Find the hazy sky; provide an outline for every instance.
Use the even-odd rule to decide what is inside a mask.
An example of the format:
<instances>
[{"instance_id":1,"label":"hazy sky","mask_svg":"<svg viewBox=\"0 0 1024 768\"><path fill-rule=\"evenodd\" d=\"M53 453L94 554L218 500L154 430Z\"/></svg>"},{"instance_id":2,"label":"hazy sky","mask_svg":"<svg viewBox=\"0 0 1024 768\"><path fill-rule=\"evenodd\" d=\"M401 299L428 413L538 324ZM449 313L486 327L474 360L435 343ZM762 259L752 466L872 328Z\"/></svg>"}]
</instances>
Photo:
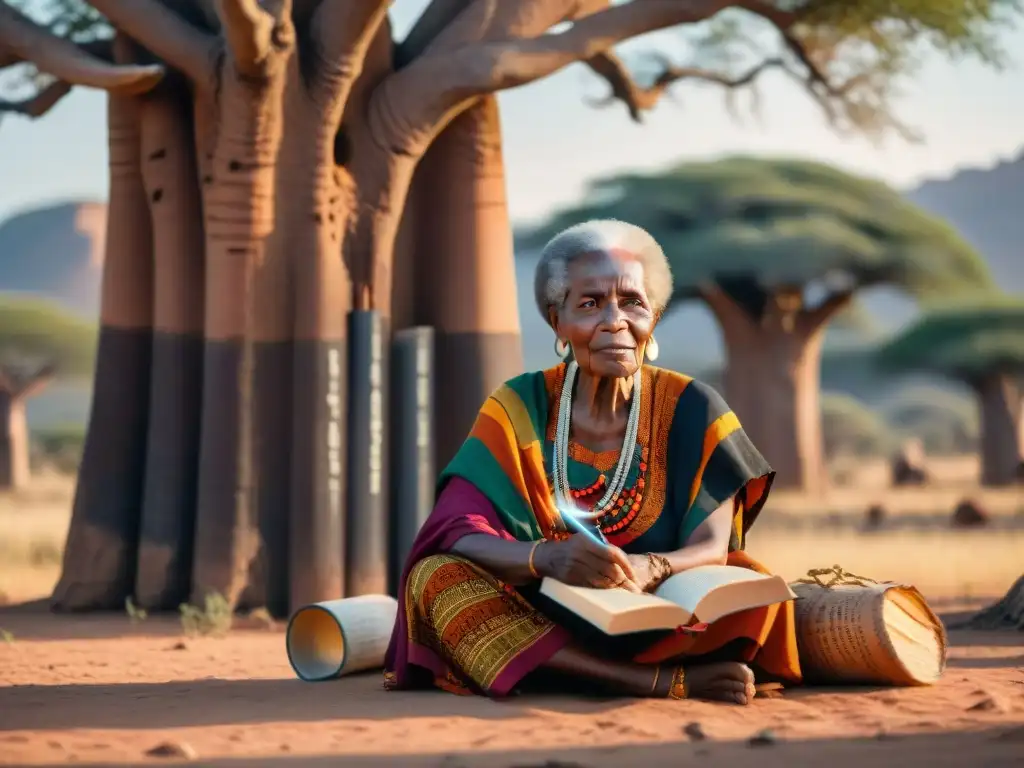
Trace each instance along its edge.
<instances>
[{"instance_id":1,"label":"hazy sky","mask_svg":"<svg viewBox=\"0 0 1024 768\"><path fill-rule=\"evenodd\" d=\"M541 215L557 204L574 200L587 179L620 169L650 168L684 158L706 158L728 153L787 154L814 157L905 186L925 177L942 176L961 166L987 166L1016 152L1024 143L1024 29L1005 34L1006 48L1018 51L1016 67L999 74L976 64L950 64L933 57L907 89L898 114L926 132L926 144L912 146L894 139L880 149L863 140L841 139L827 129L815 108L794 86L780 79L766 79L763 90L763 121L739 126L725 112L719 90L680 85L676 102L664 102L641 126L633 123L620 105L598 110L587 104L585 99L603 94L605 87L578 64L540 82L501 95L510 203L513 217L521 220ZM105 104L102 93L78 89L42 120L32 122L13 116L0 123L0 220L19 210L69 198L104 199L106 192ZM392 13L397 33L403 34L426 0L397 0ZM675 33L662 33L630 45L628 52L654 44L662 48L675 42Z\"/></svg>"}]
</instances>

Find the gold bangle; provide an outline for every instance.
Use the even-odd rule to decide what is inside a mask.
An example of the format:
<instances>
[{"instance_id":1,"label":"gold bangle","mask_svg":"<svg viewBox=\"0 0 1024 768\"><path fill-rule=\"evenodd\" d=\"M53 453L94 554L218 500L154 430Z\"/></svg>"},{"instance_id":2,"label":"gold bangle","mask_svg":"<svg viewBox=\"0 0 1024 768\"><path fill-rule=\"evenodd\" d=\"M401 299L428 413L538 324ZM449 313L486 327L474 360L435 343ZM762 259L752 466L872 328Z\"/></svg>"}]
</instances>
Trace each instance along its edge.
<instances>
[{"instance_id":1,"label":"gold bangle","mask_svg":"<svg viewBox=\"0 0 1024 768\"><path fill-rule=\"evenodd\" d=\"M655 694L660 675L660 666L655 666L655 674L650 693L653 695Z\"/></svg>"},{"instance_id":2,"label":"gold bangle","mask_svg":"<svg viewBox=\"0 0 1024 768\"><path fill-rule=\"evenodd\" d=\"M687 698L687 694L685 682L685 671L684 667L680 666L674 672L668 695L669 698L679 700Z\"/></svg>"},{"instance_id":3,"label":"gold bangle","mask_svg":"<svg viewBox=\"0 0 1024 768\"><path fill-rule=\"evenodd\" d=\"M528 563L529 570L532 576L536 579L540 579L541 575L537 570L534 563L535 554L540 544L542 544L546 539L540 539L533 543L529 554Z\"/></svg>"}]
</instances>

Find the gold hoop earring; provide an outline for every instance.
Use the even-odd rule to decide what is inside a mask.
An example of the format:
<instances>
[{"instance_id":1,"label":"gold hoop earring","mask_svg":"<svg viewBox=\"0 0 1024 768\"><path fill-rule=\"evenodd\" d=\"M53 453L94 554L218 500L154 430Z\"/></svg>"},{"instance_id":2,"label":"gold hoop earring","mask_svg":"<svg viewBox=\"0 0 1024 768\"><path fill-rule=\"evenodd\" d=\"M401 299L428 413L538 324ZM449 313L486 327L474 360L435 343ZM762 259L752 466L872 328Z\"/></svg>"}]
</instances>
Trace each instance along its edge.
<instances>
[{"instance_id":1,"label":"gold hoop earring","mask_svg":"<svg viewBox=\"0 0 1024 768\"><path fill-rule=\"evenodd\" d=\"M570 346L568 342L557 338L554 346L556 355L561 359L564 360L569 356L570 350Z\"/></svg>"},{"instance_id":2,"label":"gold hoop earring","mask_svg":"<svg viewBox=\"0 0 1024 768\"><path fill-rule=\"evenodd\" d=\"M653 335L652 335L645 346L645 355L648 361L652 362L656 361L660 353L660 350L657 342Z\"/></svg>"}]
</instances>

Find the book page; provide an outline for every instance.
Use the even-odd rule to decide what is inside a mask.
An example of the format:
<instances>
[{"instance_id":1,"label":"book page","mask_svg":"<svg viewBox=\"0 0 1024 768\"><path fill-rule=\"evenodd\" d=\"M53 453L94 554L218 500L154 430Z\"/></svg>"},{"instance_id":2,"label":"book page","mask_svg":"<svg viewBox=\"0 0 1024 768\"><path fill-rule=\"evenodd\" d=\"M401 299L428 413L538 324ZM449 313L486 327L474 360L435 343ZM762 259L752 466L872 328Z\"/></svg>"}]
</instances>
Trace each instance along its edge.
<instances>
[{"instance_id":1,"label":"book page","mask_svg":"<svg viewBox=\"0 0 1024 768\"><path fill-rule=\"evenodd\" d=\"M557 594L553 595L548 589L544 592L553 597L560 597L570 592L574 594L577 600L581 600L591 603L610 614L617 614L644 607L663 604L664 600L650 594L639 594L619 588L593 588L573 586L559 583Z\"/></svg>"},{"instance_id":2,"label":"book page","mask_svg":"<svg viewBox=\"0 0 1024 768\"><path fill-rule=\"evenodd\" d=\"M749 569L734 566L720 565L711 565L691 569L670 577L655 590L655 595L678 605L691 614L695 613L699 604L704 597L717 588L727 584L758 581L773 578ZM708 619L698 616L703 621Z\"/></svg>"},{"instance_id":3,"label":"book page","mask_svg":"<svg viewBox=\"0 0 1024 768\"><path fill-rule=\"evenodd\" d=\"M619 588L605 589L572 586L546 577L541 584L541 594L555 601L608 634L612 635L654 629L669 629L684 623L689 619L689 613L671 602L651 594L637 594Z\"/></svg>"}]
</instances>

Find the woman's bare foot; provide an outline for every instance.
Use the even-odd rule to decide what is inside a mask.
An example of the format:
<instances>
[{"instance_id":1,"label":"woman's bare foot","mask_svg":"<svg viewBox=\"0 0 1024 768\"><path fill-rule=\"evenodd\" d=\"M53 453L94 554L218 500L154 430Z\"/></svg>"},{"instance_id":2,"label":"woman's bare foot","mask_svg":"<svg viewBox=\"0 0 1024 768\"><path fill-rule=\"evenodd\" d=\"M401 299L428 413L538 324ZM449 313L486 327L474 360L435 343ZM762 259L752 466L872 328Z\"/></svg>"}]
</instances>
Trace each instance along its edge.
<instances>
[{"instance_id":1,"label":"woman's bare foot","mask_svg":"<svg viewBox=\"0 0 1024 768\"><path fill-rule=\"evenodd\" d=\"M701 699L746 705L755 698L755 679L752 671L747 665L736 662L719 662L685 667L685 678L686 698ZM668 697L672 679L672 667L664 667L659 675L657 690L657 695Z\"/></svg>"}]
</instances>

